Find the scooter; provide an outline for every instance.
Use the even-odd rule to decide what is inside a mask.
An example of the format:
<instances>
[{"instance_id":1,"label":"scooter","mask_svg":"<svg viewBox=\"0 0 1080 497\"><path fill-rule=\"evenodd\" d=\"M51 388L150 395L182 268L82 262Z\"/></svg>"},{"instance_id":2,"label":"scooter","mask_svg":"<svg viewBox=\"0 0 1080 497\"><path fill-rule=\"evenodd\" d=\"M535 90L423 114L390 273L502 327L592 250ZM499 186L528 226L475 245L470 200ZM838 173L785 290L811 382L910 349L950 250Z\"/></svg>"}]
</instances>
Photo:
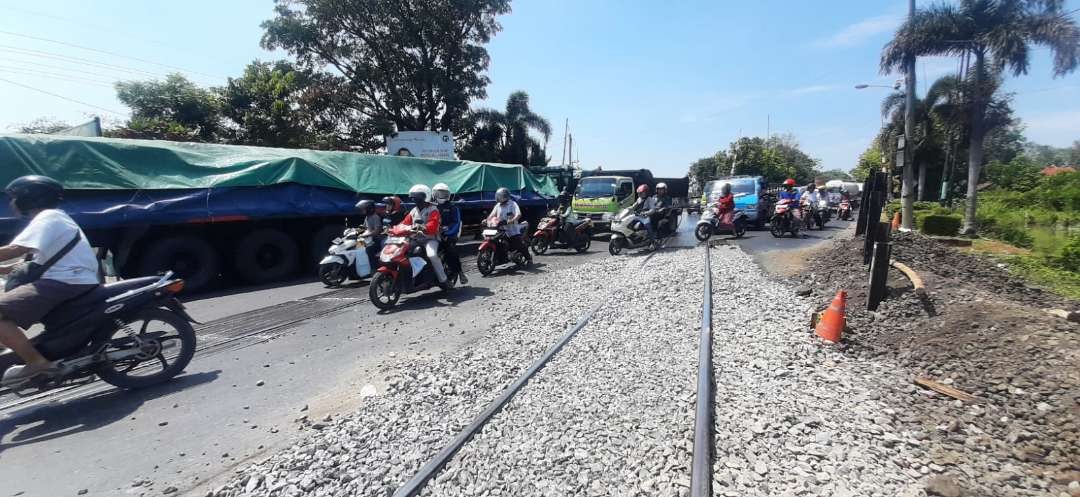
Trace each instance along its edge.
<instances>
[{"instance_id":1,"label":"scooter","mask_svg":"<svg viewBox=\"0 0 1080 497\"><path fill-rule=\"evenodd\" d=\"M402 294L416 293L438 286L438 281L430 260L427 258L424 243L425 239L421 229L402 225L391 227L380 256L381 265L375 272L369 285L369 298L374 305L381 310L388 310L394 307ZM447 280L445 288L450 289L456 285L458 274L450 269L445 262L445 245L441 244L439 250Z\"/></svg>"},{"instance_id":2,"label":"scooter","mask_svg":"<svg viewBox=\"0 0 1080 497\"><path fill-rule=\"evenodd\" d=\"M852 213L851 204L849 200L842 200L839 205L838 210L838 218L842 220L848 221L852 219Z\"/></svg>"},{"instance_id":3,"label":"scooter","mask_svg":"<svg viewBox=\"0 0 1080 497\"><path fill-rule=\"evenodd\" d=\"M832 208L827 199L820 199L816 208L817 220L819 224L819 229L823 230L826 224L831 220L832 214Z\"/></svg>"},{"instance_id":4,"label":"scooter","mask_svg":"<svg viewBox=\"0 0 1080 497\"><path fill-rule=\"evenodd\" d=\"M671 221L672 216L664 209L657 213L656 240L650 240L645 223L648 219L648 214L644 213L640 214L636 213L630 208L625 208L612 219L611 228L612 234L609 243L609 253L614 256L620 255L624 249L635 249L645 247L654 250L663 244L663 242L677 230L677 225Z\"/></svg>"},{"instance_id":5,"label":"scooter","mask_svg":"<svg viewBox=\"0 0 1080 497\"><path fill-rule=\"evenodd\" d=\"M79 297L65 302L43 318L44 331L31 340L36 349L48 359L56 361L57 374L35 376L16 384L5 385L5 389L21 396L65 386L88 383L96 376L108 383L124 389L138 389L163 383L180 374L194 356L196 345L196 335L191 323L196 323L175 296L183 289L184 281L167 272L164 276L136 278L103 285ZM12 351L0 354L0 373L22 362Z\"/></svg>"},{"instance_id":6,"label":"scooter","mask_svg":"<svg viewBox=\"0 0 1080 497\"><path fill-rule=\"evenodd\" d=\"M795 201L788 199L782 199L775 204L774 213L770 221L770 231L773 236L777 238L783 237L785 233L790 232L793 237L797 237L800 227L800 220L797 220L794 215Z\"/></svg>"},{"instance_id":7,"label":"scooter","mask_svg":"<svg viewBox=\"0 0 1080 497\"><path fill-rule=\"evenodd\" d=\"M706 208L696 226L695 231L695 236L698 240L703 242L708 240L712 235L722 233L729 234L735 238L741 238L745 233L747 228L748 220L747 216L739 209L734 209L729 215L717 216L715 204L711 204Z\"/></svg>"},{"instance_id":8,"label":"scooter","mask_svg":"<svg viewBox=\"0 0 1080 497\"><path fill-rule=\"evenodd\" d=\"M518 268L530 266L533 262L527 248L522 251L512 251L510 247L510 236L506 233L505 222L490 218L486 221L487 227L481 232L484 240L478 248L477 261L478 271L484 276L490 275L500 265L512 263ZM519 224L521 233L527 233L529 223L525 222ZM523 239L522 243L526 243Z\"/></svg>"},{"instance_id":9,"label":"scooter","mask_svg":"<svg viewBox=\"0 0 1080 497\"><path fill-rule=\"evenodd\" d=\"M349 228L344 231L342 237L336 238L328 250L328 254L320 261L318 271L319 279L328 287L335 287L339 286L349 279L362 279L370 276L372 272L370 260L366 249L374 243L373 236L361 236L360 230L353 228Z\"/></svg>"},{"instance_id":10,"label":"scooter","mask_svg":"<svg viewBox=\"0 0 1080 497\"><path fill-rule=\"evenodd\" d=\"M551 210L545 218L541 219L530 242L530 247L534 254L541 255L547 252L551 248L571 248L580 253L586 252L590 247L593 234L592 220L567 221L571 229L567 229L561 219L557 210Z\"/></svg>"}]
</instances>

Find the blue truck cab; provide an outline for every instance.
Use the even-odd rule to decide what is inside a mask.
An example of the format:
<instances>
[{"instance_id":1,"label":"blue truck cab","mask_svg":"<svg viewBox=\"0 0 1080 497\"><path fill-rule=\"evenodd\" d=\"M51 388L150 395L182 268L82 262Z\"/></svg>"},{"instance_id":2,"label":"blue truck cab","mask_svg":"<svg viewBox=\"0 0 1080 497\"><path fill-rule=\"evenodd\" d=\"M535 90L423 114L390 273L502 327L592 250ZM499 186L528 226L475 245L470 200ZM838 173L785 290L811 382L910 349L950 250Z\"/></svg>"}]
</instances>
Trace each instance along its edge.
<instances>
[{"instance_id":1,"label":"blue truck cab","mask_svg":"<svg viewBox=\"0 0 1080 497\"><path fill-rule=\"evenodd\" d=\"M706 206L715 202L719 197L722 185L726 183L730 184L735 203L735 207L745 213L751 225L760 227L768 222L771 212L771 202L765 194L767 184L764 176L730 176L707 182L703 189L702 204Z\"/></svg>"}]
</instances>

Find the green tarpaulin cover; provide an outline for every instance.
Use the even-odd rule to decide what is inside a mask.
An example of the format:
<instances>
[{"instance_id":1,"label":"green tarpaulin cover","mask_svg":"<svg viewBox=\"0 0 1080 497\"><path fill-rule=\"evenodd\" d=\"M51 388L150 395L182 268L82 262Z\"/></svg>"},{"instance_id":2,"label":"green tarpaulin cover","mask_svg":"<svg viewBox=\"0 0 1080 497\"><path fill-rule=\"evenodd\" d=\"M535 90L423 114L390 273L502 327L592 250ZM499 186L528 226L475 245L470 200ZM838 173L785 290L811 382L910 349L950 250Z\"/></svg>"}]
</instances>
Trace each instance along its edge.
<instances>
[{"instance_id":1,"label":"green tarpaulin cover","mask_svg":"<svg viewBox=\"0 0 1080 497\"><path fill-rule=\"evenodd\" d=\"M526 190L550 196L558 195L554 181L548 177L534 175L522 166L461 161L425 159L356 153L145 140L69 137L18 134L0 136L0 186L19 176L30 174L46 175L56 179L70 189L187 189L254 186L293 183L377 194L404 194L414 184L447 183L454 193L489 192L503 186L515 191Z\"/></svg>"}]
</instances>

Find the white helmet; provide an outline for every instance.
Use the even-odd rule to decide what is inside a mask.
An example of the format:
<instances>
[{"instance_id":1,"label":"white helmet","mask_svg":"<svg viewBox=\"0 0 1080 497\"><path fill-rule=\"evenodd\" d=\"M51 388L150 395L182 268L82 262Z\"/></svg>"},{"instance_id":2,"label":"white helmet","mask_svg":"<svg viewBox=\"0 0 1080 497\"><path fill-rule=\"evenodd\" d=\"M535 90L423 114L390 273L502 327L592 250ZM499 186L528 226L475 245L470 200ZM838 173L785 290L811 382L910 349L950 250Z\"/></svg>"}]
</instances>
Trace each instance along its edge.
<instances>
[{"instance_id":1,"label":"white helmet","mask_svg":"<svg viewBox=\"0 0 1080 497\"><path fill-rule=\"evenodd\" d=\"M409 189L409 196L412 201L416 203L427 202L431 200L432 196L431 189L425 185L421 184L416 184Z\"/></svg>"},{"instance_id":2,"label":"white helmet","mask_svg":"<svg viewBox=\"0 0 1080 497\"><path fill-rule=\"evenodd\" d=\"M503 204L510 200L510 190L504 187L501 187L496 190L495 198L498 203Z\"/></svg>"},{"instance_id":3,"label":"white helmet","mask_svg":"<svg viewBox=\"0 0 1080 497\"><path fill-rule=\"evenodd\" d=\"M448 185L444 183L438 183L432 188L432 192L435 202L439 204L443 204L449 201L451 196L451 193Z\"/></svg>"},{"instance_id":4,"label":"white helmet","mask_svg":"<svg viewBox=\"0 0 1080 497\"><path fill-rule=\"evenodd\" d=\"M656 190L665 189L666 191L667 187L666 183L662 182L660 182L656 184Z\"/></svg>"}]
</instances>

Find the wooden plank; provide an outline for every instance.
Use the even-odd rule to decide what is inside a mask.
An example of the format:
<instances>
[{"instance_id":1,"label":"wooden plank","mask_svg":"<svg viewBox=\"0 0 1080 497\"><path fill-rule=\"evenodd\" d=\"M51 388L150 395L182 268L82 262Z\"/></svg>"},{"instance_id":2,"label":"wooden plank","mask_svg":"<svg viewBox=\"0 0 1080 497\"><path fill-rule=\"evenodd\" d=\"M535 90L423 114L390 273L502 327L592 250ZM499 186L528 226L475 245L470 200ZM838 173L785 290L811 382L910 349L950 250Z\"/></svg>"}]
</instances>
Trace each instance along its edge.
<instances>
[{"instance_id":1,"label":"wooden plank","mask_svg":"<svg viewBox=\"0 0 1080 497\"><path fill-rule=\"evenodd\" d=\"M935 381L925 377L916 377L915 383L919 385L961 401L968 402L974 402L979 399L972 395L947 385Z\"/></svg>"}]
</instances>

